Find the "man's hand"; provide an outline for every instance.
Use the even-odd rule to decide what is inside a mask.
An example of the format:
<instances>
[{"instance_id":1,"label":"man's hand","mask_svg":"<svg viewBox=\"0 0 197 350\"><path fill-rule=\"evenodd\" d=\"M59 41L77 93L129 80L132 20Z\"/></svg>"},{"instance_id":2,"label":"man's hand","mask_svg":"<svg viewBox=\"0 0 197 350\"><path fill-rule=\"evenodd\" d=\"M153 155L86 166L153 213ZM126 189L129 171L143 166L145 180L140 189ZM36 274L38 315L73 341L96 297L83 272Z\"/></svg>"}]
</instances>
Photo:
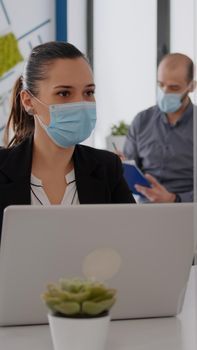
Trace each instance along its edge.
<instances>
[{"instance_id":1,"label":"man's hand","mask_svg":"<svg viewBox=\"0 0 197 350\"><path fill-rule=\"evenodd\" d=\"M151 184L153 186L150 188L143 186L139 185L135 185L136 190L145 196L151 202L160 203L175 202L176 196L174 193L171 193L167 191L165 187L160 184L152 175L148 174L144 175Z\"/></svg>"}]
</instances>

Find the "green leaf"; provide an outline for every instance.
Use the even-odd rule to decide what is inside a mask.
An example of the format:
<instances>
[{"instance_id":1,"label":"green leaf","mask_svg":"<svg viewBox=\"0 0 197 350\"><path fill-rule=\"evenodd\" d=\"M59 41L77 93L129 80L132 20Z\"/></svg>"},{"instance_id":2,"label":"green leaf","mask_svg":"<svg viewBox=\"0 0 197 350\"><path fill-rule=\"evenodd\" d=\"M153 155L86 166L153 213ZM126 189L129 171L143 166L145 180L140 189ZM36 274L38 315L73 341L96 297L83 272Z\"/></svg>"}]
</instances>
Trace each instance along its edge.
<instances>
[{"instance_id":1,"label":"green leaf","mask_svg":"<svg viewBox=\"0 0 197 350\"><path fill-rule=\"evenodd\" d=\"M109 310L111 308L115 301L114 297L113 299L107 300L101 302L95 303L96 302L87 301L82 304L82 313L85 314L92 315L96 315L100 314L105 311Z\"/></svg>"},{"instance_id":2,"label":"green leaf","mask_svg":"<svg viewBox=\"0 0 197 350\"><path fill-rule=\"evenodd\" d=\"M65 303L54 305L55 311L59 312L66 315L72 315L79 314L80 312L80 305L74 302L67 302L69 303Z\"/></svg>"},{"instance_id":3,"label":"green leaf","mask_svg":"<svg viewBox=\"0 0 197 350\"><path fill-rule=\"evenodd\" d=\"M114 136L119 136L123 135L121 136L127 135L129 127L129 125L127 125L124 121L120 121L119 124L115 125L117 124L112 125L111 130L111 134Z\"/></svg>"}]
</instances>

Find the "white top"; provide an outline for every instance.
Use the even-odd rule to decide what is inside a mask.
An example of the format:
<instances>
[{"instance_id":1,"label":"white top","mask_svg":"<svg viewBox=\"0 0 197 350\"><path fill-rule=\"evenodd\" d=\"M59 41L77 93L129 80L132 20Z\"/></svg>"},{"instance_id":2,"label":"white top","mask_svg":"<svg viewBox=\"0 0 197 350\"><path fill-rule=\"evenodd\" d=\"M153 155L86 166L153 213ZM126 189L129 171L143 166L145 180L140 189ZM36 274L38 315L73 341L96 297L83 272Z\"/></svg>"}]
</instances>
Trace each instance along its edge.
<instances>
[{"instance_id":1,"label":"white top","mask_svg":"<svg viewBox=\"0 0 197 350\"><path fill-rule=\"evenodd\" d=\"M31 179L30 183L31 187L31 204L34 205L42 205L46 206L51 205L51 204L47 195L43 188L42 181L32 174L31 175ZM74 169L73 169L66 175L65 176L66 182L67 184L63 198L61 202L61 205L67 205L80 204L79 201L76 184L75 175Z\"/></svg>"}]
</instances>

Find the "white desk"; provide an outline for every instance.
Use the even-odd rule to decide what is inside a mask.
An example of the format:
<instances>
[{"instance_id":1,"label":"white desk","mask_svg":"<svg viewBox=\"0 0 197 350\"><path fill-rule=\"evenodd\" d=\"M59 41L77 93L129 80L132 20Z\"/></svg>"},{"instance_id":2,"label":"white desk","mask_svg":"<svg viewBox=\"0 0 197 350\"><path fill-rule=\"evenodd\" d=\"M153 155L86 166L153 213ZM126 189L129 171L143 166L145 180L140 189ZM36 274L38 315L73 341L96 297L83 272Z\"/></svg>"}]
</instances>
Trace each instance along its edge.
<instances>
[{"instance_id":1,"label":"white desk","mask_svg":"<svg viewBox=\"0 0 197 350\"><path fill-rule=\"evenodd\" d=\"M152 319L145 319L125 321L117 321L111 322L106 350L197 350L197 266L191 268L192 269L182 312L179 316L170 318ZM26 326L24 327L10 327L0 328L0 349L5 350L53 350L49 328L48 326Z\"/></svg>"}]
</instances>

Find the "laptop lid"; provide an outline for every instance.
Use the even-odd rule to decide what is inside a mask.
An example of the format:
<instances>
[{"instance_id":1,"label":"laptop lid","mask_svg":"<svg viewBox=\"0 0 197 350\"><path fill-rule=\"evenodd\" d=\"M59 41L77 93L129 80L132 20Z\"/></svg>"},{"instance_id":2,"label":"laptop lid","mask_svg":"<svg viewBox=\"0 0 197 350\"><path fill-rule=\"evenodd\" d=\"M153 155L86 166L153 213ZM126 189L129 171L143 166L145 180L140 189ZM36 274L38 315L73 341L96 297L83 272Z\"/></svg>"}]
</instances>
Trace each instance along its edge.
<instances>
[{"instance_id":1,"label":"laptop lid","mask_svg":"<svg viewBox=\"0 0 197 350\"><path fill-rule=\"evenodd\" d=\"M193 257L194 249L193 230L194 204L190 203L180 204L145 204L133 205L127 204L105 205L53 206L48 207L36 206L10 206L4 212L1 247L0 248L0 325L39 324L47 322L47 310L40 297L41 293L46 289L46 284L54 282L63 277L82 277L87 276L102 280L110 286L117 289L117 301L112 310L112 318L117 319L172 316L180 312L183 301Z\"/></svg>"}]
</instances>

